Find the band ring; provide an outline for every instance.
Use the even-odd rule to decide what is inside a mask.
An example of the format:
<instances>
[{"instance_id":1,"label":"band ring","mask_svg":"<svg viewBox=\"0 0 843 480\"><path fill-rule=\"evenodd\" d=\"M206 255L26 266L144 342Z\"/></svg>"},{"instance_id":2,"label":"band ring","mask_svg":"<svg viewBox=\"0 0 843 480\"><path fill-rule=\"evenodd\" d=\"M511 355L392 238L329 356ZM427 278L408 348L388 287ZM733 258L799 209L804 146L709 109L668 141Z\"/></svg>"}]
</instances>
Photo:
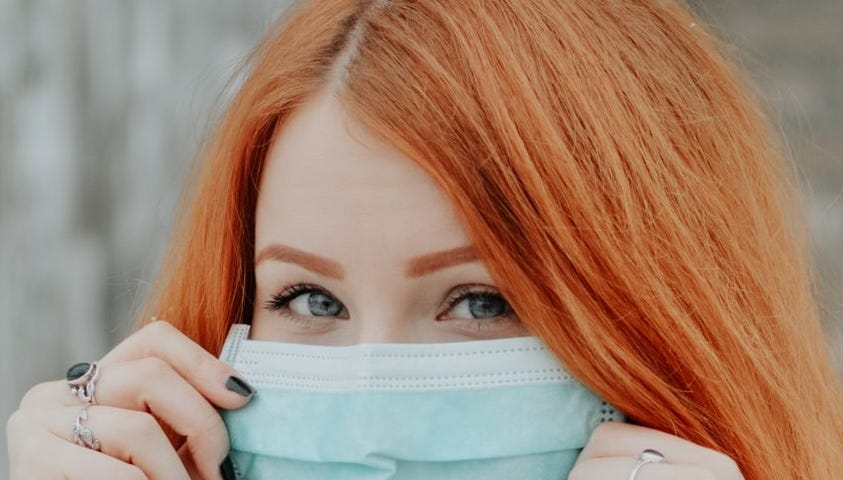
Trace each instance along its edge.
<instances>
[{"instance_id":1,"label":"band ring","mask_svg":"<svg viewBox=\"0 0 843 480\"><path fill-rule=\"evenodd\" d=\"M98 451L101 451L101 445L100 441L96 439L90 429L84 426L81 422L87 419L87 412L88 404L82 406L82 407L77 415L70 438L72 442L78 445Z\"/></svg>"},{"instance_id":2,"label":"band ring","mask_svg":"<svg viewBox=\"0 0 843 480\"><path fill-rule=\"evenodd\" d=\"M81 399L85 405L95 404L95 383L100 373L100 369L96 361L90 363L84 362L75 364L68 369L66 375L67 383L70 391Z\"/></svg>"},{"instance_id":3,"label":"band ring","mask_svg":"<svg viewBox=\"0 0 843 480\"><path fill-rule=\"evenodd\" d=\"M662 463L664 460L664 455L659 451L652 449L645 449L636 457L635 462L629 475L627 480L635 480L640 469L647 463Z\"/></svg>"}]
</instances>

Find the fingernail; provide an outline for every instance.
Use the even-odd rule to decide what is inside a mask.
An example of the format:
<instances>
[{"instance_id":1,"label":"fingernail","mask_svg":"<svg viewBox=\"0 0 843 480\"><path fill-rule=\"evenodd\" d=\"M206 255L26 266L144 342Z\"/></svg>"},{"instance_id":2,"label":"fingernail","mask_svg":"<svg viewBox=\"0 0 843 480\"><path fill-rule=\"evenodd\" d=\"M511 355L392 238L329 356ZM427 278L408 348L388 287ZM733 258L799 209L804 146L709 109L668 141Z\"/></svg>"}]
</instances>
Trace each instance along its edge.
<instances>
[{"instance_id":1,"label":"fingernail","mask_svg":"<svg viewBox=\"0 0 843 480\"><path fill-rule=\"evenodd\" d=\"M236 480L236 478L230 456L226 456L226 457L223 461L220 466L220 473L223 479L224 480Z\"/></svg>"},{"instance_id":2,"label":"fingernail","mask_svg":"<svg viewBox=\"0 0 843 480\"><path fill-rule=\"evenodd\" d=\"M250 397L253 393L252 387L248 385L245 381L237 377L233 376L229 376L225 384L227 389L236 393L244 397Z\"/></svg>"}]
</instances>

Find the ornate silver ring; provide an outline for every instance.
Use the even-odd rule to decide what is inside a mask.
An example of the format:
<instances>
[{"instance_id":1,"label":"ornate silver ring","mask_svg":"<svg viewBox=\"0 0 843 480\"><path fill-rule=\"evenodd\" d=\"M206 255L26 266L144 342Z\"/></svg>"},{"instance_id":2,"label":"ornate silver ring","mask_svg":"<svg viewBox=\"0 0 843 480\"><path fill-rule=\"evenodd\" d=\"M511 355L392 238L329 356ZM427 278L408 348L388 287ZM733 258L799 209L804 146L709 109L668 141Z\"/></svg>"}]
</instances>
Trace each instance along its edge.
<instances>
[{"instance_id":1,"label":"ornate silver ring","mask_svg":"<svg viewBox=\"0 0 843 480\"><path fill-rule=\"evenodd\" d=\"M78 363L70 367L67 371L66 377L68 386L71 392L76 395L87 405L95 404L95 382L99 376L100 370L96 362L85 363Z\"/></svg>"},{"instance_id":2,"label":"ornate silver ring","mask_svg":"<svg viewBox=\"0 0 843 480\"><path fill-rule=\"evenodd\" d=\"M81 422L87 419L87 410L88 406L86 403L80 410L76 418L71 435L71 441L78 445L98 451L102 450L100 441L96 439L90 429L84 426Z\"/></svg>"}]
</instances>

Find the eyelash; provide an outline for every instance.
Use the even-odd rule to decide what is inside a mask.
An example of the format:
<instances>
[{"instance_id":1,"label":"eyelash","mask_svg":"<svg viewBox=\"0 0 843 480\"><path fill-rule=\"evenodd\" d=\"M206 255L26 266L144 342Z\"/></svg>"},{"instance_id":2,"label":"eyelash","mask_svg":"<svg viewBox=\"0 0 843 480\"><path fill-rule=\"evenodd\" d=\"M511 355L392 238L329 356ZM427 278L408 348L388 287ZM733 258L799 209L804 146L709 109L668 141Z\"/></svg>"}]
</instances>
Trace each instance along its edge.
<instances>
[{"instance_id":1,"label":"eyelash","mask_svg":"<svg viewBox=\"0 0 843 480\"><path fill-rule=\"evenodd\" d=\"M489 295L499 297L507 304L503 313L495 317L481 318L461 318L457 320L467 322L469 328L481 329L487 327L491 324L510 320L514 313L508 303L497 291L487 288L478 289L476 285L462 285L449 294L445 300L446 308L435 316L437 321L441 320L442 315L450 311L461 302L473 295ZM264 304L267 310L280 312L286 318L306 324L312 324L317 321L302 318L288 312L282 312L292 300L303 294L312 293L318 293L329 297L335 298L329 291L317 285L304 283L286 285L276 294Z\"/></svg>"},{"instance_id":2,"label":"eyelash","mask_svg":"<svg viewBox=\"0 0 843 480\"><path fill-rule=\"evenodd\" d=\"M333 295L325 289L316 285L304 283L285 285L280 292L272 296L270 300L265 303L265 308L271 311L276 311L280 312L286 308L290 301L303 294L310 293L319 293L333 298ZM282 316L297 322L306 323L315 323L311 320L303 320L297 315L286 312L282 312Z\"/></svg>"},{"instance_id":3,"label":"eyelash","mask_svg":"<svg viewBox=\"0 0 843 480\"><path fill-rule=\"evenodd\" d=\"M486 295L499 297L507 304L503 313L494 317L475 319L473 318L459 319L467 322L470 325L479 329L492 323L503 321L511 317L513 313L510 306L502 296L494 290L487 288L471 288L477 285L462 285L455 290L445 298L446 308L443 312L437 314L436 319L439 320L442 315L452 309L464 300L474 295Z\"/></svg>"}]
</instances>

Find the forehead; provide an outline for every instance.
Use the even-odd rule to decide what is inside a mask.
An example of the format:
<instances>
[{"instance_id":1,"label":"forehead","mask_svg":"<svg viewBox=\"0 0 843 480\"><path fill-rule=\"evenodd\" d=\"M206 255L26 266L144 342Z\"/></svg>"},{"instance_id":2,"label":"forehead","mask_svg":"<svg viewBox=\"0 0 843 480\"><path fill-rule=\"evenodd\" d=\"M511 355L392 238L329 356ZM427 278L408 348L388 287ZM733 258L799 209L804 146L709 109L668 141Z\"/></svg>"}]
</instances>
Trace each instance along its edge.
<instances>
[{"instance_id":1,"label":"forehead","mask_svg":"<svg viewBox=\"0 0 843 480\"><path fill-rule=\"evenodd\" d=\"M269 243L282 243L329 255L345 255L351 247L361 255L374 248L386 252L427 252L432 250L466 245L468 241L446 197L424 171L400 152L371 135L349 117L332 97L320 96L295 110L274 137L260 181L256 221L256 240L258 249Z\"/></svg>"}]
</instances>

